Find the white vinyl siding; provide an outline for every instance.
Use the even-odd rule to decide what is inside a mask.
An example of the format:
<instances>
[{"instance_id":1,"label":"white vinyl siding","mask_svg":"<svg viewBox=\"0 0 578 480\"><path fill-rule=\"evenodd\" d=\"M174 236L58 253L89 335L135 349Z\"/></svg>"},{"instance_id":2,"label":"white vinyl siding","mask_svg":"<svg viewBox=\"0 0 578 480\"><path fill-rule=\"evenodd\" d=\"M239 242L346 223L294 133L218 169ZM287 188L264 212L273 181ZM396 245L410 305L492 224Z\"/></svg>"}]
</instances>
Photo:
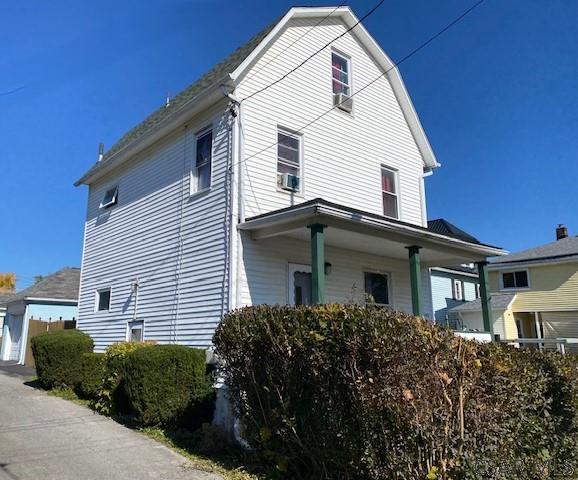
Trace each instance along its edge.
<instances>
[{"instance_id":1,"label":"white vinyl siding","mask_svg":"<svg viewBox=\"0 0 578 480\"><path fill-rule=\"evenodd\" d=\"M398 171L400 220L423 226L420 186L423 173L423 160L389 81L384 77L354 97L355 106L353 114L345 114L340 109L335 109L301 132L303 136L303 174L306 179L300 194L294 198L279 190L271 180L276 174L276 153L277 129L279 125L295 131L328 110L332 104L332 91L329 86L332 80L331 49L325 49L281 82L243 103L242 111L244 152L246 176L245 185L245 212L248 217L318 198L383 215L383 203L381 185L377 177L383 164ZM297 18L290 21L276 40L241 81L236 96L243 98L279 78L325 44L344 32L346 28L339 19L328 19L308 33L306 39L296 43L287 50L282 51L318 22L318 18ZM360 89L383 72L352 34L347 34L331 45L340 52L346 52L355 62L355 88Z\"/></svg>"},{"instance_id":2,"label":"white vinyl siding","mask_svg":"<svg viewBox=\"0 0 578 480\"><path fill-rule=\"evenodd\" d=\"M131 291L135 279L139 280L137 318L146 323L146 338L162 343L177 342L193 346L209 346L215 328L226 305L225 297L228 287L226 273L228 235L224 226L227 220L225 187L230 139L227 116L222 115L226 105L224 101L191 123L187 129L180 129L145 151L112 174L91 185L89 193L81 283L78 328L93 336L96 350L101 351L111 343L126 340L127 323L134 318L135 296ZM197 131L213 124L212 188L204 195L190 197L190 169L193 164ZM122 203L113 209L103 211L98 208L107 187L113 179L122 191ZM105 285L111 286L113 294L110 312L94 312L95 291Z\"/></svg>"}]
</instances>

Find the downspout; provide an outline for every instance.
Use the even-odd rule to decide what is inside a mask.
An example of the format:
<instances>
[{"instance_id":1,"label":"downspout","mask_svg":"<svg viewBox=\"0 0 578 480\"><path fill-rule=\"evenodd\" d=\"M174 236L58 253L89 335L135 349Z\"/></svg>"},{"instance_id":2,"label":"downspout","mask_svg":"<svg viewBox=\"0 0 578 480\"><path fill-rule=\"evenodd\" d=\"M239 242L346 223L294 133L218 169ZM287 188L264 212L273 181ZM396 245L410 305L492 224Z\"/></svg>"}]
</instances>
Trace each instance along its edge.
<instances>
[{"instance_id":1,"label":"downspout","mask_svg":"<svg viewBox=\"0 0 578 480\"><path fill-rule=\"evenodd\" d=\"M433 169L425 169L420 179L420 188L421 204L422 222L422 226L427 228L428 217L427 216L426 194L425 189L425 178L433 175Z\"/></svg>"},{"instance_id":2,"label":"downspout","mask_svg":"<svg viewBox=\"0 0 578 480\"><path fill-rule=\"evenodd\" d=\"M244 120L243 111L240 103L238 106L238 151L236 157L237 170L238 174L237 178L238 190L238 215L237 222L234 229L236 236L237 243L236 254L236 309L242 305L242 293L241 289L242 281L242 256L243 248L241 235L243 233L238 229L238 225L242 224L245 220L245 179L246 173L244 158L244 137L243 130Z\"/></svg>"}]
</instances>

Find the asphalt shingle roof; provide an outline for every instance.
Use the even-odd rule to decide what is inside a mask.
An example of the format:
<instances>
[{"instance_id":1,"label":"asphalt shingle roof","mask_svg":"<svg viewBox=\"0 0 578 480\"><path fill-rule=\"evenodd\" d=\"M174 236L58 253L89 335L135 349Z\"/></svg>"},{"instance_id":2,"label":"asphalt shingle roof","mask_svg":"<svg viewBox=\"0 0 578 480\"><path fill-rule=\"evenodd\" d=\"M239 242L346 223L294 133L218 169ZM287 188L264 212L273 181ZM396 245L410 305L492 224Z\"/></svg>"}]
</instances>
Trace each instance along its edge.
<instances>
[{"instance_id":1,"label":"asphalt shingle roof","mask_svg":"<svg viewBox=\"0 0 578 480\"><path fill-rule=\"evenodd\" d=\"M0 308L3 308L16 294L14 293L0 293Z\"/></svg>"},{"instance_id":2,"label":"asphalt shingle roof","mask_svg":"<svg viewBox=\"0 0 578 480\"><path fill-rule=\"evenodd\" d=\"M481 243L478 239L467 233L448 221L442 218L438 219L428 220L428 230L432 231L432 232L452 237L466 241L472 243Z\"/></svg>"},{"instance_id":3,"label":"asphalt shingle roof","mask_svg":"<svg viewBox=\"0 0 578 480\"><path fill-rule=\"evenodd\" d=\"M31 286L25 289L20 291L12 297L9 301L21 300L27 298L39 298L69 300L78 300L80 277L80 268L65 267L57 272L48 276Z\"/></svg>"},{"instance_id":4,"label":"asphalt shingle roof","mask_svg":"<svg viewBox=\"0 0 578 480\"><path fill-rule=\"evenodd\" d=\"M510 304L515 297L515 293L497 293L491 295L491 304L493 310L505 310ZM477 300L470 301L457 306L450 309L450 311L455 312L477 311L481 311L481 299L475 299Z\"/></svg>"},{"instance_id":5,"label":"asphalt shingle roof","mask_svg":"<svg viewBox=\"0 0 578 480\"><path fill-rule=\"evenodd\" d=\"M491 264L503 264L530 261L561 258L571 256L578 255L578 237L571 236L546 244L519 252L496 258L491 260Z\"/></svg>"},{"instance_id":6,"label":"asphalt shingle roof","mask_svg":"<svg viewBox=\"0 0 578 480\"><path fill-rule=\"evenodd\" d=\"M279 20L275 21L219 63L177 95L170 99L169 106L162 106L125 134L105 153L102 160L91 167L85 175L89 175L99 170L103 164L115 154L136 140L150 132L178 110L186 103L192 100L208 88L224 78L228 74L233 72L251 53L272 30Z\"/></svg>"}]
</instances>

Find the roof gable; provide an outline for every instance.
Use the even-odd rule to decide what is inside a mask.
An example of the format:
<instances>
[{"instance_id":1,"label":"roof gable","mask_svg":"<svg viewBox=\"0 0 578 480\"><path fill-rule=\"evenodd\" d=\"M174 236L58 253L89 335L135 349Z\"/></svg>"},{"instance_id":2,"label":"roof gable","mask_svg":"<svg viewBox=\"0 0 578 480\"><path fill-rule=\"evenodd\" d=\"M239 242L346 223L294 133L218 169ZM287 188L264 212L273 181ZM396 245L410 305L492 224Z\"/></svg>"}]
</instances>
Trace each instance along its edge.
<instances>
[{"instance_id":1,"label":"roof gable","mask_svg":"<svg viewBox=\"0 0 578 480\"><path fill-rule=\"evenodd\" d=\"M169 106L159 108L118 140L105 154L102 160L91 167L74 185L89 184L124 161L128 157L147 147L139 141L150 136L162 126L181 119L178 115L185 109L193 106L201 95L212 89L218 89L229 78L235 85L241 80L256 60L273 41L290 19L300 17L340 17L348 27L352 27L359 21L349 7L293 7L283 17L267 27L171 100ZM361 23L352 31L384 71L391 85L423 159L425 169L432 169L439 166L397 68Z\"/></svg>"}]
</instances>

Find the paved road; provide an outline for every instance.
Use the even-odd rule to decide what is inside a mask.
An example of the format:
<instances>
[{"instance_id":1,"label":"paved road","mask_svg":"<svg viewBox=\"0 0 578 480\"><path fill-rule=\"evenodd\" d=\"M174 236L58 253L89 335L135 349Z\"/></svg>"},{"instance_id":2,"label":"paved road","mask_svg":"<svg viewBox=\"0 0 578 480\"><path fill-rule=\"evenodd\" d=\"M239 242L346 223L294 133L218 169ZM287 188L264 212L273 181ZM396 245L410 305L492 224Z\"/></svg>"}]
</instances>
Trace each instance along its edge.
<instances>
[{"instance_id":1,"label":"paved road","mask_svg":"<svg viewBox=\"0 0 578 480\"><path fill-rule=\"evenodd\" d=\"M85 408L64 400L50 396L23 384L23 378L0 371L0 480L158 480L216 480L221 477L193 470L186 459L165 447L147 438Z\"/></svg>"}]
</instances>

